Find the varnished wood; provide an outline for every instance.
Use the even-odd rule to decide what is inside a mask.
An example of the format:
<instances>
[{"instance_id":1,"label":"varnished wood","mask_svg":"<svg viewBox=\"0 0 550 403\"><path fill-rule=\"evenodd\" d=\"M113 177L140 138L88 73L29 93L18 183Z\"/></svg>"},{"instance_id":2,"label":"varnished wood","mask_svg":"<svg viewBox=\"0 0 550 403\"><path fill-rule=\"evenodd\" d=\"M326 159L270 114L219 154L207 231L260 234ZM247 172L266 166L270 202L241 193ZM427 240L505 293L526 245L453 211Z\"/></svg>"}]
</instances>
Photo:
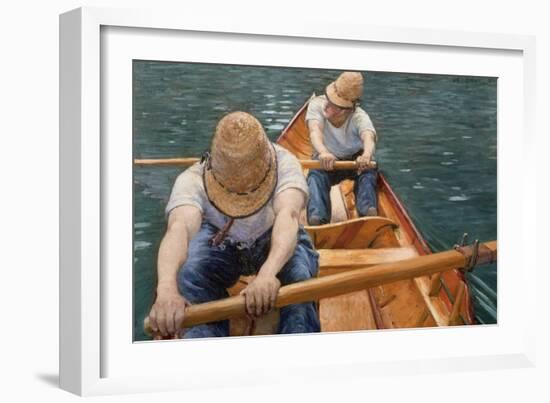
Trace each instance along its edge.
<instances>
[{"instance_id":1,"label":"varnished wood","mask_svg":"<svg viewBox=\"0 0 550 403\"><path fill-rule=\"evenodd\" d=\"M436 298L428 296L429 288L426 284L430 279L425 277L381 286L374 291L375 298L381 298L379 305L384 306L388 295L395 293L398 297L381 310L385 321L397 327L411 327L411 317L417 318L426 307L430 313L424 324L425 326L446 325L451 306L450 301L442 291ZM386 217L399 225L391 231L383 231L370 242L370 248L406 247L410 246L414 247L418 255L432 253L382 173L380 173L378 184L378 205L379 215ZM308 159L312 152L311 144L309 140L309 132L305 123L306 103L283 132L278 141L282 145L287 148L299 158ZM354 183L350 180L346 180L331 190L332 210L332 222L347 220L358 217L355 205L355 200L353 192ZM441 280L453 288L461 278L460 272L454 270L445 273ZM473 323L473 315L466 314L472 310L469 298L464 298L461 313L467 319L469 323ZM321 269L320 274L335 273L335 269ZM295 136L300 141L294 141ZM321 299L320 306L324 303ZM334 328L333 322L330 329Z\"/></svg>"},{"instance_id":2,"label":"varnished wood","mask_svg":"<svg viewBox=\"0 0 550 403\"><path fill-rule=\"evenodd\" d=\"M465 286L464 282L460 282L455 296L455 300L453 306L453 308L449 317L449 325L455 325L459 323L459 319L460 307L464 296Z\"/></svg>"},{"instance_id":3,"label":"varnished wood","mask_svg":"<svg viewBox=\"0 0 550 403\"><path fill-rule=\"evenodd\" d=\"M319 249L319 264L321 268L350 268L355 267L359 268L363 267L409 259L417 256L412 247L405 247L401 248L360 249Z\"/></svg>"},{"instance_id":4,"label":"varnished wood","mask_svg":"<svg viewBox=\"0 0 550 403\"><path fill-rule=\"evenodd\" d=\"M441 273L437 273L432 276L431 281L429 296L433 297L437 295L440 291L441 287Z\"/></svg>"},{"instance_id":5,"label":"varnished wood","mask_svg":"<svg viewBox=\"0 0 550 403\"><path fill-rule=\"evenodd\" d=\"M319 316L323 331L328 332L354 330L371 330L377 328L373 314L368 294L366 290L361 290L340 296L325 298L321 301L319 308Z\"/></svg>"},{"instance_id":6,"label":"varnished wood","mask_svg":"<svg viewBox=\"0 0 550 403\"><path fill-rule=\"evenodd\" d=\"M397 296L396 294L392 294L380 299L379 307L382 309L383 308L384 308L391 303L397 298Z\"/></svg>"},{"instance_id":7,"label":"varnished wood","mask_svg":"<svg viewBox=\"0 0 550 403\"><path fill-rule=\"evenodd\" d=\"M415 322L413 326L414 327L422 327L429 315L429 311L426 307L422 312L418 318Z\"/></svg>"},{"instance_id":8,"label":"varnished wood","mask_svg":"<svg viewBox=\"0 0 550 403\"><path fill-rule=\"evenodd\" d=\"M279 321L279 309L275 309L267 314L255 319L253 327L251 324L251 320L243 313L242 315L231 318L230 323L230 336L253 335L262 335L273 334L277 332ZM229 296L237 296L250 282L254 280L255 276L241 276L235 285L228 290Z\"/></svg>"},{"instance_id":9,"label":"varnished wood","mask_svg":"<svg viewBox=\"0 0 550 403\"><path fill-rule=\"evenodd\" d=\"M333 249L335 248L358 249L363 249L368 248L375 238L384 231L390 230L396 226L395 222L383 217L363 217L352 220L349 220L341 223L329 224L318 226L306 226L305 228L312 238L315 248Z\"/></svg>"},{"instance_id":10,"label":"varnished wood","mask_svg":"<svg viewBox=\"0 0 550 403\"><path fill-rule=\"evenodd\" d=\"M372 288L368 288L367 292L369 299L372 312L375 322L377 329L385 329L389 327L394 327L392 326L387 326L384 321L381 311L381 308L377 301Z\"/></svg>"},{"instance_id":11,"label":"varnished wood","mask_svg":"<svg viewBox=\"0 0 550 403\"><path fill-rule=\"evenodd\" d=\"M378 302L383 320L386 328L398 328L411 327L414 318L418 317L422 311L426 306L422 297L413 280L408 279L381 285L373 289L373 293Z\"/></svg>"},{"instance_id":12,"label":"varnished wood","mask_svg":"<svg viewBox=\"0 0 550 403\"><path fill-rule=\"evenodd\" d=\"M345 204L345 200L341 194L338 184L331 187L329 196L331 200L331 223L343 222L351 218Z\"/></svg>"},{"instance_id":13,"label":"varnished wood","mask_svg":"<svg viewBox=\"0 0 550 403\"><path fill-rule=\"evenodd\" d=\"M379 264L399 261L417 256L413 247L405 247L403 248L358 249L319 249L319 276L324 276L350 270L363 268Z\"/></svg>"},{"instance_id":14,"label":"varnished wood","mask_svg":"<svg viewBox=\"0 0 550 403\"><path fill-rule=\"evenodd\" d=\"M156 159L134 159L134 165L139 166L159 166L182 167L188 167L195 164L201 160L198 158L160 158ZM336 161L333 166L334 170L350 170L357 169L357 165L355 161ZM299 160L303 169L320 169L321 167L319 160L309 160ZM374 169L378 166L374 160L369 165L369 169Z\"/></svg>"},{"instance_id":15,"label":"varnished wood","mask_svg":"<svg viewBox=\"0 0 550 403\"><path fill-rule=\"evenodd\" d=\"M284 286L279 291L276 306L278 308L291 304L309 301L346 294L384 284L417 277L424 276L464 266L466 262L465 256L453 249L448 251L422 256L399 262L383 264L364 269L355 270L320 278L312 279ZM242 315L245 309L245 303L244 296L240 295L224 299L190 306L186 310L186 315L181 327L188 327L203 323L216 321ZM496 252L497 242L493 241L484 244L490 249ZM464 294L462 292L457 295L457 300Z\"/></svg>"},{"instance_id":16,"label":"varnished wood","mask_svg":"<svg viewBox=\"0 0 550 403\"><path fill-rule=\"evenodd\" d=\"M452 304L443 291L433 297L429 297L429 278L423 277L409 280L383 285L374 290L374 298L380 298L379 304L385 321L395 327L411 327L411 318L418 318L426 307L430 313L424 323L425 326L446 325ZM380 172L378 184L378 199L379 215L388 218L399 225L388 231L383 231L369 241L370 248L413 247L418 255L422 255L432 253L402 204L391 188L384 175ZM312 154L309 132L305 123L306 103L294 117L278 139L278 143L292 152L300 159L309 159ZM358 217L353 193L354 181L347 180L331 189L332 211L332 222L338 222ZM457 270L450 270L441 276L443 283L453 291L461 279L461 273ZM461 314L470 324L474 321L469 297L463 299ZM320 275L332 274L344 269L325 268L321 265ZM331 329L336 329L337 318L331 321ZM387 295L398 295L388 303ZM324 300L320 300L320 307L322 307ZM358 299L358 306L362 303Z\"/></svg>"},{"instance_id":17,"label":"varnished wood","mask_svg":"<svg viewBox=\"0 0 550 403\"><path fill-rule=\"evenodd\" d=\"M277 143L290 151L299 159L303 160L310 159L313 154L313 148L310 141L309 132L305 119L308 103L315 95L314 93L304 104L291 120L287 126L282 132L277 141Z\"/></svg>"},{"instance_id":18,"label":"varnished wood","mask_svg":"<svg viewBox=\"0 0 550 403\"><path fill-rule=\"evenodd\" d=\"M200 158L196 158L161 158L155 159L149 158L151 159L134 159L134 166L159 166L182 167L188 167L200 161Z\"/></svg>"}]
</instances>

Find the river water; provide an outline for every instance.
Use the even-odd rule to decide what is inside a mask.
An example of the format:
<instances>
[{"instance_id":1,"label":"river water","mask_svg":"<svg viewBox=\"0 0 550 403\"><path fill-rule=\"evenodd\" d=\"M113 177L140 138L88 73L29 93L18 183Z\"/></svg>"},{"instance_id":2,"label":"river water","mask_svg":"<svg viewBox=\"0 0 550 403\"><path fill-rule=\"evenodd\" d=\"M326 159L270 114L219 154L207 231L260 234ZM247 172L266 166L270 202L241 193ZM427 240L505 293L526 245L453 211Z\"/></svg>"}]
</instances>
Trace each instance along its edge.
<instances>
[{"instance_id":1,"label":"river water","mask_svg":"<svg viewBox=\"0 0 550 403\"><path fill-rule=\"evenodd\" d=\"M497 238L497 78L413 74L365 71L365 91L361 105L369 114L379 135L376 156L382 170L432 249L438 251L450 248L467 232L471 239L492 240ZM133 61L133 129L135 158L197 156L207 149L217 121L229 111L244 110L259 118L271 140L275 140L297 110L312 93L323 94L324 87L341 72L333 70ZM143 320L153 302L156 277L156 258L159 244L165 229L164 209L179 168L134 168L134 257L133 280L134 316L134 340L147 340L142 329ZM472 292L477 321L484 324L496 324L497 300L497 282L496 265L480 268L467 276Z\"/></svg>"}]
</instances>

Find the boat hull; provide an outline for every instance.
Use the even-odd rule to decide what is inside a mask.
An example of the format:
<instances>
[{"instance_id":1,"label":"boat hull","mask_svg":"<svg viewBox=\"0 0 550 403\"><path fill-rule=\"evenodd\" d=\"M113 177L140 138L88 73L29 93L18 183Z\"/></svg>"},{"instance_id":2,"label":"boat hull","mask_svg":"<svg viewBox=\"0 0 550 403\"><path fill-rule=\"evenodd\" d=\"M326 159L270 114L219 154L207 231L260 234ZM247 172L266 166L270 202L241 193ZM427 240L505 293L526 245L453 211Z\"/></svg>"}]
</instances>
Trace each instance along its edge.
<instances>
[{"instance_id":1,"label":"boat hull","mask_svg":"<svg viewBox=\"0 0 550 403\"><path fill-rule=\"evenodd\" d=\"M319 300L322 331L334 331L391 328L403 328L465 324L475 323L469 290L465 283L462 271L457 269L446 272L439 276L428 276L392 283L347 295ZM331 198L333 202L333 229L335 241L329 245L319 237L319 230L309 229L317 249L354 249L358 247L366 251L371 249L384 250L402 248L417 256L432 254L431 250L402 203L391 187L381 169L378 176L377 197L380 217L394 223L386 230L378 233L366 231L362 232L354 232L354 220L358 218L353 191L353 181L347 180L334 187L331 192ZM290 151L299 159L311 159L312 148L305 119L306 102L282 133L277 142ZM449 323L449 318L453 309L453 304L459 291L464 293L461 300L458 318L454 323ZM331 229L325 228L325 238Z\"/></svg>"}]
</instances>

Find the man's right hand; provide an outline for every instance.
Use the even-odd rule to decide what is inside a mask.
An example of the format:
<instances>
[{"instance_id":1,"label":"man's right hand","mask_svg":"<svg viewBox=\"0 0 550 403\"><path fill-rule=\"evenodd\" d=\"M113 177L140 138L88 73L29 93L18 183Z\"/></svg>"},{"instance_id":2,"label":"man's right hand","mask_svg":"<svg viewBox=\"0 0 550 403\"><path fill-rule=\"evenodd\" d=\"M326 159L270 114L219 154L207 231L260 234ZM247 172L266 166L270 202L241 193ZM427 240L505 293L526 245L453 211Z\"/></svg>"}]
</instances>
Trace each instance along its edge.
<instances>
[{"instance_id":1,"label":"man's right hand","mask_svg":"<svg viewBox=\"0 0 550 403\"><path fill-rule=\"evenodd\" d=\"M336 158L332 153L328 152L322 152L324 153L320 153L319 158L321 166L321 168L328 171L332 171L334 168L334 163L336 160Z\"/></svg>"},{"instance_id":2,"label":"man's right hand","mask_svg":"<svg viewBox=\"0 0 550 403\"><path fill-rule=\"evenodd\" d=\"M149 322L152 330L156 333L160 333L163 337L172 336L176 336L179 331L184 318L185 310L186 306L191 305L177 290L173 291L158 293L156 300L150 311L149 318Z\"/></svg>"}]
</instances>

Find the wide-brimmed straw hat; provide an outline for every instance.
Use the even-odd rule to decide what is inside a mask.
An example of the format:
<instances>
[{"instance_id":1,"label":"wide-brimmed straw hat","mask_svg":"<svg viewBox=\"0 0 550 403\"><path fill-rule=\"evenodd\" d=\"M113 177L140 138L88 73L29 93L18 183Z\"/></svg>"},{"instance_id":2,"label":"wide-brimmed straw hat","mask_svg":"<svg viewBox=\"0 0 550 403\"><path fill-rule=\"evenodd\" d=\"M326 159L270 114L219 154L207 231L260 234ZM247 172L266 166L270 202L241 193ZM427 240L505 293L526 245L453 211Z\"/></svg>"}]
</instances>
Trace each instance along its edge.
<instances>
[{"instance_id":1,"label":"wide-brimmed straw hat","mask_svg":"<svg viewBox=\"0 0 550 403\"><path fill-rule=\"evenodd\" d=\"M277 181L277 164L276 153L263 128L259 121L249 114L242 112L234 112L221 119L217 126L211 145L211 152L203 172L203 179L206 192L209 200L221 213L233 218L242 218L252 215L262 208L270 199L274 191Z\"/></svg>"},{"instance_id":2,"label":"wide-brimmed straw hat","mask_svg":"<svg viewBox=\"0 0 550 403\"><path fill-rule=\"evenodd\" d=\"M352 109L359 98L360 98L363 92L363 78L361 73L357 72L344 72L333 82L327 86L325 92L327 97L330 102L337 106L346 109Z\"/></svg>"}]
</instances>

